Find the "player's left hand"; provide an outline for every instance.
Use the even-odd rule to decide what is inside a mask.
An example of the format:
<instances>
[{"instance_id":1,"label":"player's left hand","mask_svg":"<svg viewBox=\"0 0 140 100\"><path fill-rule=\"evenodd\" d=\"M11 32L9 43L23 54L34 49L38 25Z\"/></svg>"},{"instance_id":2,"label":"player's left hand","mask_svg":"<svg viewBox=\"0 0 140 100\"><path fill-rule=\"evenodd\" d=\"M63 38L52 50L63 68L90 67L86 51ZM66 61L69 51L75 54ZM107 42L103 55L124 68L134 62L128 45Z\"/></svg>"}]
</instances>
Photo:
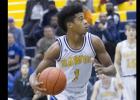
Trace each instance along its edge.
<instances>
[{"instance_id":1,"label":"player's left hand","mask_svg":"<svg viewBox=\"0 0 140 100\"><path fill-rule=\"evenodd\" d=\"M93 62L93 67L94 67L97 75L102 74L106 74L107 70L106 67L105 67L99 63L97 59L93 58L91 58L92 64Z\"/></svg>"},{"instance_id":2,"label":"player's left hand","mask_svg":"<svg viewBox=\"0 0 140 100\"><path fill-rule=\"evenodd\" d=\"M106 68L102 65L98 63L96 63L93 65L95 68L95 72L96 70L97 75L104 74L108 73L107 72L107 68Z\"/></svg>"}]
</instances>

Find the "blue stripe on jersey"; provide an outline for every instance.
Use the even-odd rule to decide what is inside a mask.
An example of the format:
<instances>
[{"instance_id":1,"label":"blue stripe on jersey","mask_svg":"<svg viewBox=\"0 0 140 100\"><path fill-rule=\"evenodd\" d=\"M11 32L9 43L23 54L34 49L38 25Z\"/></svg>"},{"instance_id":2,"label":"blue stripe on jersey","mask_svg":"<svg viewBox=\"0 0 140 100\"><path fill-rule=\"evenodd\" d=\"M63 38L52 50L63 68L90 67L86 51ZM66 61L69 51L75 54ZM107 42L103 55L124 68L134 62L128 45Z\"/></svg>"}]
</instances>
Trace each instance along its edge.
<instances>
[{"instance_id":1,"label":"blue stripe on jersey","mask_svg":"<svg viewBox=\"0 0 140 100\"><path fill-rule=\"evenodd\" d=\"M62 43L60 39L58 38L57 37L58 44L59 42L60 50L60 54L57 60L57 61L61 61L60 60L62 56Z\"/></svg>"},{"instance_id":2,"label":"blue stripe on jersey","mask_svg":"<svg viewBox=\"0 0 140 100\"><path fill-rule=\"evenodd\" d=\"M96 54L92 44L92 40L91 35L92 34L88 33L88 37L89 43L94 55L96 56Z\"/></svg>"},{"instance_id":3,"label":"blue stripe on jersey","mask_svg":"<svg viewBox=\"0 0 140 100\"><path fill-rule=\"evenodd\" d=\"M82 51L84 49L86 42L86 36L84 36L84 41L83 46L79 49L72 49L69 45L67 41L66 36L64 37L64 41L69 50L76 53Z\"/></svg>"},{"instance_id":4,"label":"blue stripe on jersey","mask_svg":"<svg viewBox=\"0 0 140 100\"><path fill-rule=\"evenodd\" d=\"M54 96L50 96L50 100L59 100Z\"/></svg>"}]
</instances>

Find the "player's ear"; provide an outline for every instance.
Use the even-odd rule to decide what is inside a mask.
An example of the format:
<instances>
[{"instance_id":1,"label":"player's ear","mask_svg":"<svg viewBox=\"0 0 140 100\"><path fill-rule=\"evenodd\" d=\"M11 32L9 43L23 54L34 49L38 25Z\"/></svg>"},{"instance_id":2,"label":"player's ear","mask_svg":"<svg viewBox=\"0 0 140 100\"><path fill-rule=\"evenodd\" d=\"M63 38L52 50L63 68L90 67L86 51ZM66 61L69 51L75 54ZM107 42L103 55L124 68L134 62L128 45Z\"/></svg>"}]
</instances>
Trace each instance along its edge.
<instances>
[{"instance_id":1,"label":"player's ear","mask_svg":"<svg viewBox=\"0 0 140 100\"><path fill-rule=\"evenodd\" d=\"M67 28L70 29L72 28L72 22L68 22L67 24Z\"/></svg>"}]
</instances>

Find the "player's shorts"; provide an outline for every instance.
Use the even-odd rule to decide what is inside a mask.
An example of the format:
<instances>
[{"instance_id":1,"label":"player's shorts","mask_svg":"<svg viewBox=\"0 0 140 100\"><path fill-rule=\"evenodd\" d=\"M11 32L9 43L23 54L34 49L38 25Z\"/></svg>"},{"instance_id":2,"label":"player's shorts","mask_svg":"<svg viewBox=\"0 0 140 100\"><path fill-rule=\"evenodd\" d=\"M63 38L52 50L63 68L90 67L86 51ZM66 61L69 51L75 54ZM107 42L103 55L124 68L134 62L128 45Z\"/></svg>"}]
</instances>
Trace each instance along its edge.
<instances>
[{"instance_id":1,"label":"player's shorts","mask_svg":"<svg viewBox=\"0 0 140 100\"><path fill-rule=\"evenodd\" d=\"M59 94L54 96L50 96L49 99L50 100L87 100L87 91L86 91L82 93L78 93L80 94L76 93L75 94L65 91L63 91L63 92Z\"/></svg>"},{"instance_id":2,"label":"player's shorts","mask_svg":"<svg viewBox=\"0 0 140 100\"><path fill-rule=\"evenodd\" d=\"M123 96L123 100L136 100L136 77L134 76L128 76L126 77L122 77L122 79L124 87Z\"/></svg>"}]
</instances>

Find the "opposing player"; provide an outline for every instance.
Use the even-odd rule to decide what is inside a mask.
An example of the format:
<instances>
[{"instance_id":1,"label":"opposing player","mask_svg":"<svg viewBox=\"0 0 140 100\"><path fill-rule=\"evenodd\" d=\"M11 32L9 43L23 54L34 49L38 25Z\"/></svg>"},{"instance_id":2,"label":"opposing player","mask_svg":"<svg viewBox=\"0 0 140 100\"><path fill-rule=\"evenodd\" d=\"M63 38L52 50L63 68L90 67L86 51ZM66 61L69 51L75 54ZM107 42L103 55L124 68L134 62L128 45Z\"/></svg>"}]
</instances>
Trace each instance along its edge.
<instances>
[{"instance_id":1,"label":"opposing player","mask_svg":"<svg viewBox=\"0 0 140 100\"><path fill-rule=\"evenodd\" d=\"M114 78L103 74L101 75L99 75L99 79L101 80L96 81L94 86L93 93L91 99L92 100L121 100L122 94L122 92L123 86L120 85L117 79L118 78Z\"/></svg>"},{"instance_id":2,"label":"opposing player","mask_svg":"<svg viewBox=\"0 0 140 100\"><path fill-rule=\"evenodd\" d=\"M55 66L61 68L65 73L67 80L67 84L65 90L61 93L55 96L58 100L86 100L87 96L87 83L91 75L92 67L92 62L91 57L93 60L96 56L98 58L101 64L95 64L95 69L98 75L99 74L115 75L116 71L110 57L106 51L102 41L96 36L89 34L91 33L85 32L87 31L87 27L86 27L83 13L82 6L78 4L74 4L72 5L66 6L62 9L58 15L58 21L59 25L66 33L66 35L64 35L58 38L58 42L57 40L46 52L43 59L33 74L31 75L30 80L31 85L33 89L40 91L45 91L46 89L38 87L40 86L38 85L43 84L38 82L37 77L40 72L46 68L50 66Z\"/></svg>"},{"instance_id":3,"label":"opposing player","mask_svg":"<svg viewBox=\"0 0 140 100\"><path fill-rule=\"evenodd\" d=\"M136 24L134 23L129 23L126 25L126 29L125 34L127 38L127 39L117 44L115 58L115 66L117 70L117 76L119 80L120 78L120 83L124 85L124 90L123 97L124 95L124 100L136 100Z\"/></svg>"}]
</instances>

